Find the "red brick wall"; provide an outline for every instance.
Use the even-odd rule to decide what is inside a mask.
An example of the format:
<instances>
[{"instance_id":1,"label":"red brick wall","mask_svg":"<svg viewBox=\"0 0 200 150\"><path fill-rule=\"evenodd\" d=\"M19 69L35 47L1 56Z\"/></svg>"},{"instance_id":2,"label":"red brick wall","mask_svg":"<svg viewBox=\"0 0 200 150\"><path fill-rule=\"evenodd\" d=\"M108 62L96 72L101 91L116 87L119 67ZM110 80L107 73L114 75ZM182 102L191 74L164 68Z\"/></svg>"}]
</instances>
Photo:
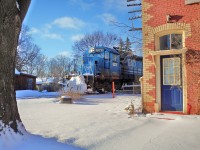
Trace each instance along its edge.
<instances>
[{"instance_id":1,"label":"red brick wall","mask_svg":"<svg viewBox=\"0 0 200 150\"><path fill-rule=\"evenodd\" d=\"M197 52L198 54L200 51L200 3L196 4L189 5L185 5L185 0L143 0L143 3L148 3L148 5L150 4L149 8L143 12L147 13L147 14L152 17L145 22L143 20L143 29L148 26L148 27L152 27L154 28L158 26L166 24L166 15L168 15L172 16L171 20L172 24L175 23L183 23L190 24L191 30L191 36L187 37L185 40L185 45L189 52L190 51L192 50ZM187 82L187 98L188 104L192 105L191 113L195 114L200 113L200 89L199 91L200 85L200 60L200 54L199 56L194 63L186 63L186 72L187 78L186 76ZM145 49L149 49L154 50L155 41L151 41L150 44L144 45L144 52L146 50ZM147 68L143 68L147 70L150 72L155 72L153 66L151 66ZM146 81L150 84L155 85L155 79L156 78L152 77L153 80ZM156 93L149 89L149 92L154 98ZM144 61L148 59L151 59L150 56L144 56ZM148 34L144 34L142 35L148 36ZM190 57L186 56L187 60ZM188 55L188 52L185 54Z\"/></svg>"}]
</instances>

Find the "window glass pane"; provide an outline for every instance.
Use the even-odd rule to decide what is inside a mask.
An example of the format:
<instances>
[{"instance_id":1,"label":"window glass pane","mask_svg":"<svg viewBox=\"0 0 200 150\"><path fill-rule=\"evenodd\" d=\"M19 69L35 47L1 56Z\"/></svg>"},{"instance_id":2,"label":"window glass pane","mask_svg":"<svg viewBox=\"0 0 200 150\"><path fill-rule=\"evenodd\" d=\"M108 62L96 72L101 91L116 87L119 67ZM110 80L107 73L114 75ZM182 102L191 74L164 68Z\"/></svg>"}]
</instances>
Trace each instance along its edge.
<instances>
[{"instance_id":1,"label":"window glass pane","mask_svg":"<svg viewBox=\"0 0 200 150\"><path fill-rule=\"evenodd\" d=\"M182 84L180 82L180 58L164 58L163 61L163 85L178 85Z\"/></svg>"},{"instance_id":2,"label":"window glass pane","mask_svg":"<svg viewBox=\"0 0 200 150\"><path fill-rule=\"evenodd\" d=\"M170 84L173 85L174 85L174 76L172 74L170 77Z\"/></svg>"},{"instance_id":3,"label":"window glass pane","mask_svg":"<svg viewBox=\"0 0 200 150\"><path fill-rule=\"evenodd\" d=\"M170 71L170 75L173 75L174 73L174 68L172 67L169 68Z\"/></svg>"},{"instance_id":4,"label":"window glass pane","mask_svg":"<svg viewBox=\"0 0 200 150\"><path fill-rule=\"evenodd\" d=\"M165 76L170 74L169 68L164 68L164 74Z\"/></svg>"},{"instance_id":5,"label":"window glass pane","mask_svg":"<svg viewBox=\"0 0 200 150\"><path fill-rule=\"evenodd\" d=\"M180 72L179 67L175 67L174 69L174 73L176 76L180 74Z\"/></svg>"},{"instance_id":6,"label":"window glass pane","mask_svg":"<svg viewBox=\"0 0 200 150\"><path fill-rule=\"evenodd\" d=\"M172 58L170 60L170 66L174 66L175 60L176 59Z\"/></svg>"},{"instance_id":7,"label":"window glass pane","mask_svg":"<svg viewBox=\"0 0 200 150\"><path fill-rule=\"evenodd\" d=\"M181 76L177 75L175 77L175 85L180 85L180 77Z\"/></svg>"},{"instance_id":8,"label":"window glass pane","mask_svg":"<svg viewBox=\"0 0 200 150\"><path fill-rule=\"evenodd\" d=\"M163 59L163 61L164 67L168 67L169 66L168 59Z\"/></svg>"},{"instance_id":9,"label":"window glass pane","mask_svg":"<svg viewBox=\"0 0 200 150\"><path fill-rule=\"evenodd\" d=\"M168 85L169 83L169 81L168 76L164 76L164 85Z\"/></svg>"},{"instance_id":10,"label":"window glass pane","mask_svg":"<svg viewBox=\"0 0 200 150\"><path fill-rule=\"evenodd\" d=\"M113 61L117 61L117 55L113 54Z\"/></svg>"},{"instance_id":11,"label":"window glass pane","mask_svg":"<svg viewBox=\"0 0 200 150\"><path fill-rule=\"evenodd\" d=\"M105 54L105 59L109 59L109 52L106 51Z\"/></svg>"},{"instance_id":12,"label":"window glass pane","mask_svg":"<svg viewBox=\"0 0 200 150\"><path fill-rule=\"evenodd\" d=\"M161 37L160 38L160 50L169 50L170 48L170 35L165 35Z\"/></svg>"},{"instance_id":13,"label":"window glass pane","mask_svg":"<svg viewBox=\"0 0 200 150\"><path fill-rule=\"evenodd\" d=\"M180 59L178 58L177 57L174 61L174 66L180 66Z\"/></svg>"},{"instance_id":14,"label":"window glass pane","mask_svg":"<svg viewBox=\"0 0 200 150\"><path fill-rule=\"evenodd\" d=\"M171 49L182 49L182 34L171 34Z\"/></svg>"},{"instance_id":15,"label":"window glass pane","mask_svg":"<svg viewBox=\"0 0 200 150\"><path fill-rule=\"evenodd\" d=\"M164 58L166 59L163 59L163 83L164 85L168 85L169 83L168 74L169 76L169 69L168 66L169 64L168 61L169 63L168 59Z\"/></svg>"}]
</instances>

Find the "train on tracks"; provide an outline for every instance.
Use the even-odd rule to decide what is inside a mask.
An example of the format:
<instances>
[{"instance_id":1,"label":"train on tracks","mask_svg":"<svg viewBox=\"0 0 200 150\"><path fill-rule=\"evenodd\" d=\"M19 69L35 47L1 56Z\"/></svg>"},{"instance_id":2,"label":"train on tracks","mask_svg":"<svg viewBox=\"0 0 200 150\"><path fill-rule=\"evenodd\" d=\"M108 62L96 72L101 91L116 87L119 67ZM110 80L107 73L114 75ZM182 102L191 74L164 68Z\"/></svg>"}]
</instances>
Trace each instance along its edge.
<instances>
[{"instance_id":1,"label":"train on tracks","mask_svg":"<svg viewBox=\"0 0 200 150\"><path fill-rule=\"evenodd\" d=\"M85 51L83 55L83 63L81 71L83 75L88 86L92 88L93 90L101 92L106 91L111 91L112 82L114 81L115 83L115 89L117 90L121 88L123 84L133 84L133 81L136 85L137 84L139 83L139 79L142 75L142 57L134 55L131 51L121 51L117 48L99 47L95 47Z\"/></svg>"}]
</instances>

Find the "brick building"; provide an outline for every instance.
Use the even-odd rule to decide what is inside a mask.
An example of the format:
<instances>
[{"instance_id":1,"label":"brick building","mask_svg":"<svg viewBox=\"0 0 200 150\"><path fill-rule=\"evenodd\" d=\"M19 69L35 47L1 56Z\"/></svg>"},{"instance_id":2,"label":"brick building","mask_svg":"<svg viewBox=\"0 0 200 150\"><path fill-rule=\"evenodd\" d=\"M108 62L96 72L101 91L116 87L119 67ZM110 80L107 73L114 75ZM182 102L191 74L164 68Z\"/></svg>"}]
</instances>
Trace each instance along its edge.
<instances>
[{"instance_id":1,"label":"brick building","mask_svg":"<svg viewBox=\"0 0 200 150\"><path fill-rule=\"evenodd\" d=\"M150 112L170 111L174 111L183 113L200 114L200 0L142 0L142 11L143 33L143 77L142 81L143 95L143 106L145 111Z\"/></svg>"}]
</instances>

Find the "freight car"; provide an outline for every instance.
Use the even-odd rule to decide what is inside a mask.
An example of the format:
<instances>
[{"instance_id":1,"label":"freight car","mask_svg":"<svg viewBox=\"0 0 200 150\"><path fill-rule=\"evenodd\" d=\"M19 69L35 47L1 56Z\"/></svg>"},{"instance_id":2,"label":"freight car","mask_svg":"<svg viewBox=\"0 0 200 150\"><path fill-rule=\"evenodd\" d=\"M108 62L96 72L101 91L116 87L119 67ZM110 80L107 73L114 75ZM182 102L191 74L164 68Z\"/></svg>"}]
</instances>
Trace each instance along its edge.
<instances>
[{"instance_id":1,"label":"freight car","mask_svg":"<svg viewBox=\"0 0 200 150\"><path fill-rule=\"evenodd\" d=\"M140 79L138 78L142 76L142 57L140 57L130 54L130 51L128 52L123 51L123 52L113 48L113 49L106 47L95 47L88 50L84 52L83 58L82 73L88 86L93 88L93 90L102 91L107 90L105 91L110 91L111 89L111 82L114 81L115 83L115 89L120 89L123 83L132 84L133 82L138 83Z\"/></svg>"}]
</instances>

